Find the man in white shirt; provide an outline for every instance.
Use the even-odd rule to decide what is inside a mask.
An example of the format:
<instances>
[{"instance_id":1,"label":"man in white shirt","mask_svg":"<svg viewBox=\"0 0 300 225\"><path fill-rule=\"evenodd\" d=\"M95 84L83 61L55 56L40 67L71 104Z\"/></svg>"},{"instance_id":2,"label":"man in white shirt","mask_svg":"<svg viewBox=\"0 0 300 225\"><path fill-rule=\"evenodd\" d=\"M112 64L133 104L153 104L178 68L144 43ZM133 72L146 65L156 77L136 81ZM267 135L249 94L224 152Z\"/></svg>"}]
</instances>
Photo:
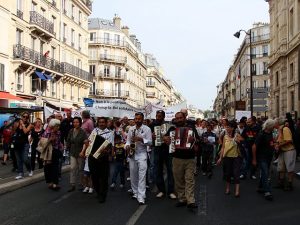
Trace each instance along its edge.
<instances>
[{"instance_id":1,"label":"man in white shirt","mask_svg":"<svg viewBox=\"0 0 300 225\"><path fill-rule=\"evenodd\" d=\"M152 136L151 129L147 126L143 125L144 115L139 112L135 114L135 126L130 127L128 132L127 141L125 147L128 153L131 151L131 147L135 149L134 154L129 155L129 160L130 176L131 186L133 193L133 198L136 198L140 205L145 204L146 192L146 183L147 161L147 146L152 145Z\"/></svg>"}]
</instances>

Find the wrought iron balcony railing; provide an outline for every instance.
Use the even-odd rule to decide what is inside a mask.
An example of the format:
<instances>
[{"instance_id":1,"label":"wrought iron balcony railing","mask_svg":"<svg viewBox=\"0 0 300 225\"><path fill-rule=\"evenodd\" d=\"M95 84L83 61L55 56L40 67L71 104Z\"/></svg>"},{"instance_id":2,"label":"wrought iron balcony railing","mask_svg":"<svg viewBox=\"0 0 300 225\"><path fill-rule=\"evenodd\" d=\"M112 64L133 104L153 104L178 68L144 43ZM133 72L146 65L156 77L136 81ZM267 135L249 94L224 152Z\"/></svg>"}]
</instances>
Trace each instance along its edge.
<instances>
[{"instance_id":1,"label":"wrought iron balcony railing","mask_svg":"<svg viewBox=\"0 0 300 225\"><path fill-rule=\"evenodd\" d=\"M146 82L146 86L148 87L152 87L155 86L155 82Z\"/></svg>"},{"instance_id":2,"label":"wrought iron balcony railing","mask_svg":"<svg viewBox=\"0 0 300 225\"><path fill-rule=\"evenodd\" d=\"M18 9L17 10L17 17L20 17L18 18L23 19L23 11L22 11Z\"/></svg>"},{"instance_id":3,"label":"wrought iron balcony railing","mask_svg":"<svg viewBox=\"0 0 300 225\"><path fill-rule=\"evenodd\" d=\"M118 63L125 63L127 62L127 58L125 57L112 55L102 54L100 56L100 60L106 61L110 61Z\"/></svg>"},{"instance_id":4,"label":"wrought iron balcony railing","mask_svg":"<svg viewBox=\"0 0 300 225\"><path fill-rule=\"evenodd\" d=\"M46 57L42 54L32 49L26 47L22 45L16 44L18 45L14 45L13 50L13 55L14 59L20 59L34 64L38 66L44 67L51 70L61 73L62 73L61 63L58 61L50 57Z\"/></svg>"},{"instance_id":5,"label":"wrought iron balcony railing","mask_svg":"<svg viewBox=\"0 0 300 225\"><path fill-rule=\"evenodd\" d=\"M30 23L38 26L48 32L52 34L52 35L56 35L54 33L54 24L48 20L46 18L35 11L30 11Z\"/></svg>"},{"instance_id":6,"label":"wrought iron balcony railing","mask_svg":"<svg viewBox=\"0 0 300 225\"><path fill-rule=\"evenodd\" d=\"M114 79L126 79L126 73L117 74L115 73L107 73L103 71L101 71L100 70L99 75L101 78Z\"/></svg>"},{"instance_id":7,"label":"wrought iron balcony railing","mask_svg":"<svg viewBox=\"0 0 300 225\"><path fill-rule=\"evenodd\" d=\"M109 45L118 46L125 47L124 41L123 41L116 39L100 38L92 38L91 40L90 38L90 43L96 43Z\"/></svg>"},{"instance_id":8,"label":"wrought iron balcony railing","mask_svg":"<svg viewBox=\"0 0 300 225\"><path fill-rule=\"evenodd\" d=\"M93 78L91 74L88 72L81 69L80 68L70 64L66 62L63 62L61 63L62 67L62 71L63 73L67 73L77 77L81 79L88 80L86 81L92 82Z\"/></svg>"}]
</instances>

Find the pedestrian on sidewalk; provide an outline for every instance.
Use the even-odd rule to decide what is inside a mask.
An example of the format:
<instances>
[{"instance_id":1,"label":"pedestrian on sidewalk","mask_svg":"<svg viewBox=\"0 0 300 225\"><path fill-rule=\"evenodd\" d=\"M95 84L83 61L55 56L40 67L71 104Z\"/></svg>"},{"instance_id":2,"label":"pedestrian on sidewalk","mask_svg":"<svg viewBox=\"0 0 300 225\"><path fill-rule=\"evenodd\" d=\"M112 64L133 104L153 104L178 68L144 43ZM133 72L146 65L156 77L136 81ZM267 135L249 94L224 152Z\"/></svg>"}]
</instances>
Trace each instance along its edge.
<instances>
[{"instance_id":1,"label":"pedestrian on sidewalk","mask_svg":"<svg viewBox=\"0 0 300 225\"><path fill-rule=\"evenodd\" d=\"M275 125L275 121L271 119L268 119L263 125L262 130L257 136L256 140L252 147L252 152L253 156L252 163L254 167L258 166L260 173L259 185L257 191L260 193L264 193L264 196L266 200L273 200L273 198L271 190L271 185L268 179L269 179L269 175L270 167L275 150L275 143L273 137L272 131L273 131Z\"/></svg>"},{"instance_id":2,"label":"pedestrian on sidewalk","mask_svg":"<svg viewBox=\"0 0 300 225\"><path fill-rule=\"evenodd\" d=\"M68 192L73 192L76 188L76 181L79 177L81 185L83 185L83 175L84 163L85 151L88 145L88 138L85 131L81 128L82 124L82 119L79 117L74 117L73 122L74 129L73 127L69 132L67 139L67 148L70 149L70 165L71 169L70 176L70 184L71 186Z\"/></svg>"},{"instance_id":3,"label":"pedestrian on sidewalk","mask_svg":"<svg viewBox=\"0 0 300 225\"><path fill-rule=\"evenodd\" d=\"M3 130L1 131L2 137L2 143L4 152L2 165L6 165L7 159L8 159L8 155L10 150L10 146L12 134L12 127L7 123L9 122L5 121L4 124Z\"/></svg>"},{"instance_id":4,"label":"pedestrian on sidewalk","mask_svg":"<svg viewBox=\"0 0 300 225\"><path fill-rule=\"evenodd\" d=\"M37 161L39 170L43 168L43 162L40 158L40 151L39 153L36 149L38 145L38 143L41 137L44 132L42 121L40 118L36 118L35 123L34 121L34 126L31 130L30 134L32 143L31 144L31 163L32 171L36 170L35 169L36 159Z\"/></svg>"},{"instance_id":5,"label":"pedestrian on sidewalk","mask_svg":"<svg viewBox=\"0 0 300 225\"><path fill-rule=\"evenodd\" d=\"M45 161L44 170L45 178L46 182L48 185L49 189L55 190L59 190L60 189L59 182L59 161L62 156L63 146L61 142L61 138L59 128L60 130L60 121L56 119L51 119L48 126L46 130L43 134L42 137L47 138L52 147L53 148L52 153L51 161Z\"/></svg>"},{"instance_id":6,"label":"pedestrian on sidewalk","mask_svg":"<svg viewBox=\"0 0 300 225\"><path fill-rule=\"evenodd\" d=\"M235 121L229 121L225 128L226 129L226 133L223 139L223 141L222 148L220 153L220 157L217 163L219 165L223 160L223 165L224 177L226 181L225 194L228 195L230 194L230 187L231 177L233 177L235 186L235 197L240 197L240 183L239 176L240 178L241 159L240 152L238 146L238 142L239 144L242 139L242 138L237 132L236 134L237 125Z\"/></svg>"}]
</instances>

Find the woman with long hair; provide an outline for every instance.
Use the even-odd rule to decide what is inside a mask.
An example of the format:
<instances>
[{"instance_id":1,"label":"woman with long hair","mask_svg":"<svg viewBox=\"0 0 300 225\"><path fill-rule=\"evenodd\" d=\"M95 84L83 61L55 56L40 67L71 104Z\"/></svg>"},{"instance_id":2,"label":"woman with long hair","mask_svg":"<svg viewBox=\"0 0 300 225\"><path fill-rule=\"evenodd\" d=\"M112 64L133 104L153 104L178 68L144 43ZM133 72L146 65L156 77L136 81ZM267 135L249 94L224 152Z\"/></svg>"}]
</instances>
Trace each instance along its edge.
<instances>
[{"instance_id":1,"label":"woman with long hair","mask_svg":"<svg viewBox=\"0 0 300 225\"><path fill-rule=\"evenodd\" d=\"M44 131L42 121L40 118L36 118L35 123L34 121L34 126L31 130L30 140L31 146L31 165L33 172L35 169L35 162L37 158L37 160L39 167L38 167L39 169L43 168L43 163L41 159L40 158L40 151L39 153L36 149L38 145L38 143Z\"/></svg>"}]
</instances>

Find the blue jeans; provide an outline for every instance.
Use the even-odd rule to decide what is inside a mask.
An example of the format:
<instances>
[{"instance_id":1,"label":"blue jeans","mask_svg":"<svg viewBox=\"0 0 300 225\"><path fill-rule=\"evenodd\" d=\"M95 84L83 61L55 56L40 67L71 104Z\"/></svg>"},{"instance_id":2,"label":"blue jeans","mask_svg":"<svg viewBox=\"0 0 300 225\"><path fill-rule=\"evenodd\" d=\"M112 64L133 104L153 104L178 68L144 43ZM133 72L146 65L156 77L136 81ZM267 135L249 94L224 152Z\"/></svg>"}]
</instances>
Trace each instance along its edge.
<instances>
[{"instance_id":1,"label":"blue jeans","mask_svg":"<svg viewBox=\"0 0 300 225\"><path fill-rule=\"evenodd\" d=\"M24 146L20 148L14 149L15 154L17 162L18 172L18 173L22 175L24 174L23 165L25 162L25 165L28 171L30 172L32 170L31 168L31 164L30 160L28 156L29 148L29 144L24 144Z\"/></svg>"},{"instance_id":2,"label":"blue jeans","mask_svg":"<svg viewBox=\"0 0 300 225\"><path fill-rule=\"evenodd\" d=\"M271 161L272 160L261 159L259 161L258 159L258 164L260 172L259 188L262 188L265 193L267 192L271 192L271 186L269 182L268 181L269 176L269 172Z\"/></svg>"},{"instance_id":3,"label":"blue jeans","mask_svg":"<svg viewBox=\"0 0 300 225\"><path fill-rule=\"evenodd\" d=\"M116 183L118 175L119 173L120 175L120 183L124 185L125 183L125 167L123 162L116 161L114 164L114 170L112 178L112 183Z\"/></svg>"}]
</instances>

